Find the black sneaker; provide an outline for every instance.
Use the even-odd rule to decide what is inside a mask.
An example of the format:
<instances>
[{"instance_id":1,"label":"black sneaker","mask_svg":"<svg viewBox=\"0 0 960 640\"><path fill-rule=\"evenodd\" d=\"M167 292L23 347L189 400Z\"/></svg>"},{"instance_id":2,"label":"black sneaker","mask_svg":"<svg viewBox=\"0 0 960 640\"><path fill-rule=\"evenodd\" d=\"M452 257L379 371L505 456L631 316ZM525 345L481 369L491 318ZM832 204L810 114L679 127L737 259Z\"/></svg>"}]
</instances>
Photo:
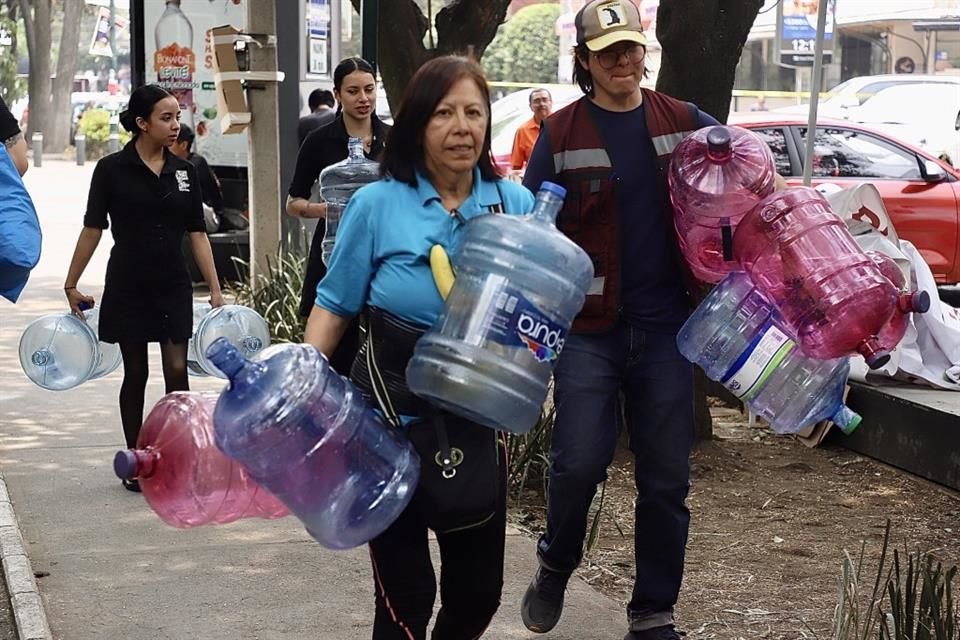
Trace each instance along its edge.
<instances>
[{"instance_id":1,"label":"black sneaker","mask_svg":"<svg viewBox=\"0 0 960 640\"><path fill-rule=\"evenodd\" d=\"M552 630L559 620L563 609L564 593L571 573L552 571L541 566L538 570L527 590L522 601L521 610L522 621L528 630L537 633L545 633Z\"/></svg>"},{"instance_id":2,"label":"black sneaker","mask_svg":"<svg viewBox=\"0 0 960 640\"><path fill-rule=\"evenodd\" d=\"M641 631L630 631L624 638L624 640L682 640L681 634L676 631L675 626L671 624Z\"/></svg>"}]
</instances>

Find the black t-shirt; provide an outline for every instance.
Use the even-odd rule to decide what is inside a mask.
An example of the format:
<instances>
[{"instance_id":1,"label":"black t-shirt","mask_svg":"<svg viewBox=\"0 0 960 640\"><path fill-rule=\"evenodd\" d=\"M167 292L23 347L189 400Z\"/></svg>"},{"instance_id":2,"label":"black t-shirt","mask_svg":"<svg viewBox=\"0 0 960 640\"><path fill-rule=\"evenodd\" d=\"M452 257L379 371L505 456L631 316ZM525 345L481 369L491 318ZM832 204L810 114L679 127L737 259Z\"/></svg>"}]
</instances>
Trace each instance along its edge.
<instances>
[{"instance_id":1,"label":"black t-shirt","mask_svg":"<svg viewBox=\"0 0 960 640\"><path fill-rule=\"evenodd\" d=\"M300 118L298 125L298 143L302 145L307 136L313 131L330 123L337 117L337 113L332 107L321 112L311 113Z\"/></svg>"},{"instance_id":2,"label":"black t-shirt","mask_svg":"<svg viewBox=\"0 0 960 640\"><path fill-rule=\"evenodd\" d=\"M309 199L311 195L311 190L323 169L347 158L348 154L347 146L349 137L341 117L337 116L331 123L312 132L307 136L300 148L293 178L288 192L291 197ZM321 245L324 229L323 220L319 220L311 243L301 298L300 311L302 315L308 316L314 304L317 285L326 273L326 268L322 261L322 249ZM366 154L369 159L379 159L390 127L374 116L372 120L373 134L370 153Z\"/></svg>"},{"instance_id":3,"label":"black t-shirt","mask_svg":"<svg viewBox=\"0 0 960 640\"><path fill-rule=\"evenodd\" d=\"M21 130L16 119L9 110L4 100L0 97L0 141L5 142L19 134Z\"/></svg>"},{"instance_id":4,"label":"black t-shirt","mask_svg":"<svg viewBox=\"0 0 960 640\"><path fill-rule=\"evenodd\" d=\"M132 140L120 151L102 158L97 164L93 172L83 226L101 229L111 228L115 243L114 255L121 254L125 257L140 260L143 266L155 265L160 269L165 258L180 256L182 263L181 244L184 232L205 231L200 188L196 170L193 165L169 152L165 152L165 161L159 177L142 162Z\"/></svg>"},{"instance_id":5,"label":"black t-shirt","mask_svg":"<svg viewBox=\"0 0 960 640\"><path fill-rule=\"evenodd\" d=\"M190 153L187 159L197 169L197 175L202 196L202 201L210 207L216 212L221 212L224 206L222 193L219 182L216 176L206 160L202 155L195 153Z\"/></svg>"}]
</instances>

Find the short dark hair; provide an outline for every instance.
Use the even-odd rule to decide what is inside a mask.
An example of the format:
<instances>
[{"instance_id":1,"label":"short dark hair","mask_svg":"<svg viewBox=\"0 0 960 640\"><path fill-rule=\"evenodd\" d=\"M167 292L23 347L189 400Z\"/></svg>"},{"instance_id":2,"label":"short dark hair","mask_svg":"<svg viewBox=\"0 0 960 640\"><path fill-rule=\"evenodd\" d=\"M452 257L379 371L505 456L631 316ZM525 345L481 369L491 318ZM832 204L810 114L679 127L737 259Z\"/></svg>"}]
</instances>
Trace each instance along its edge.
<instances>
[{"instance_id":1,"label":"short dark hair","mask_svg":"<svg viewBox=\"0 0 960 640\"><path fill-rule=\"evenodd\" d=\"M489 89L482 69L474 59L460 56L442 56L429 61L419 68L407 86L401 104L386 142L380 173L412 186L417 184L416 171L426 172L423 144L424 132L438 104L458 81L468 78L475 82L485 101L488 117L484 141L478 163L481 175L485 180L497 180L501 175L492 160L490 150L491 145L490 98Z\"/></svg>"},{"instance_id":2,"label":"short dark hair","mask_svg":"<svg viewBox=\"0 0 960 640\"><path fill-rule=\"evenodd\" d=\"M534 96L534 94L542 92L547 94L548 97L552 100L552 95L550 91L546 88L542 87L536 87L531 90L528 96L528 103L531 104Z\"/></svg>"},{"instance_id":3,"label":"short dark hair","mask_svg":"<svg viewBox=\"0 0 960 640\"><path fill-rule=\"evenodd\" d=\"M120 113L119 121L122 126L135 137L140 134L140 129L136 122L137 118L142 118L148 122L156 103L172 95L157 84L147 84L135 89L129 99L127 108Z\"/></svg>"},{"instance_id":4,"label":"short dark hair","mask_svg":"<svg viewBox=\"0 0 960 640\"><path fill-rule=\"evenodd\" d=\"M315 89L309 94L308 101L308 105L311 111L315 111L320 105L325 105L329 107L334 107L336 103L332 91L325 89Z\"/></svg>"},{"instance_id":5,"label":"short dark hair","mask_svg":"<svg viewBox=\"0 0 960 640\"><path fill-rule=\"evenodd\" d=\"M583 67L580 63L580 58L589 60L590 51L585 44L574 45L572 52L574 57L573 64L573 80L581 89L587 95L593 95L593 80L592 75L589 70ZM649 77L650 70L646 65L646 56L647 48L643 45L638 45L643 47L644 51L644 59L643 78Z\"/></svg>"},{"instance_id":6,"label":"short dark hair","mask_svg":"<svg viewBox=\"0 0 960 640\"><path fill-rule=\"evenodd\" d=\"M178 142L185 142L188 144L188 148L192 145L195 139L195 134L193 130L189 125L181 123L177 139Z\"/></svg>"}]
</instances>

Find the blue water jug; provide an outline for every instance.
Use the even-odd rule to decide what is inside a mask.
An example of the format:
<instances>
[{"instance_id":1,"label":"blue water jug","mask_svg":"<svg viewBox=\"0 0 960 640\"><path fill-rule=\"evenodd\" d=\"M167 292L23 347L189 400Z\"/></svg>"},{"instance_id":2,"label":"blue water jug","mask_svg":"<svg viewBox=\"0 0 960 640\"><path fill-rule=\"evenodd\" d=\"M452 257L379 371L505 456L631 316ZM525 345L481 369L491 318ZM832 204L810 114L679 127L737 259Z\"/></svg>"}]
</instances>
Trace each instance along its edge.
<instances>
[{"instance_id":1,"label":"blue water jug","mask_svg":"<svg viewBox=\"0 0 960 640\"><path fill-rule=\"evenodd\" d=\"M744 272L733 272L723 279L701 303L681 329L677 338L678 349L687 359L701 367L709 378L720 382L736 396L748 404L756 414L766 419L777 433L794 433L823 420L830 419L846 433L853 432L862 418L843 404L844 389L849 372L849 361L845 358L821 360L806 356L798 347L774 305L757 288Z\"/></svg>"},{"instance_id":2,"label":"blue water jug","mask_svg":"<svg viewBox=\"0 0 960 640\"><path fill-rule=\"evenodd\" d=\"M517 433L526 433L537 423L547 392L547 385L573 320L583 305L593 277L593 265L587 253L556 229L555 222L566 194L562 187L545 181L539 191L533 211L527 216L486 215L473 218L465 225L462 243L453 258L457 276L439 321L418 342L405 374L409 388L418 396L480 424Z\"/></svg>"},{"instance_id":3,"label":"blue water jug","mask_svg":"<svg viewBox=\"0 0 960 640\"><path fill-rule=\"evenodd\" d=\"M338 375L315 347L301 344L275 345L261 352L255 360L249 360L223 337L213 342L206 355L230 380L218 399L214 415L215 443L227 456L241 463L258 484L276 496L303 522L311 536L330 549L345 549L364 544L384 531L409 504L419 478L419 459L411 444L397 430L387 427L348 380Z\"/></svg>"},{"instance_id":4,"label":"blue water jug","mask_svg":"<svg viewBox=\"0 0 960 640\"><path fill-rule=\"evenodd\" d=\"M262 316L251 308L241 305L224 305L213 310L208 303L194 303L194 331L188 345L188 371L194 375L205 376L225 377L206 356L206 351L216 339L224 337L245 356L249 358L270 344L270 334L268 325Z\"/></svg>"},{"instance_id":5,"label":"blue water jug","mask_svg":"<svg viewBox=\"0 0 960 640\"><path fill-rule=\"evenodd\" d=\"M42 388L55 391L71 389L84 382L104 376L115 370L121 363L121 355L118 345L100 342L97 334L99 309L85 310L84 320L71 313L50 314L33 321L24 330L19 343L19 356L21 367L29 379Z\"/></svg>"},{"instance_id":6,"label":"blue water jug","mask_svg":"<svg viewBox=\"0 0 960 640\"><path fill-rule=\"evenodd\" d=\"M348 156L345 160L326 167L319 175L319 188L320 196L327 205L324 233L321 244L323 264L328 265L332 254L337 232L343 211L352 196L359 188L379 179L379 164L365 157L362 139L350 137L348 141Z\"/></svg>"}]
</instances>

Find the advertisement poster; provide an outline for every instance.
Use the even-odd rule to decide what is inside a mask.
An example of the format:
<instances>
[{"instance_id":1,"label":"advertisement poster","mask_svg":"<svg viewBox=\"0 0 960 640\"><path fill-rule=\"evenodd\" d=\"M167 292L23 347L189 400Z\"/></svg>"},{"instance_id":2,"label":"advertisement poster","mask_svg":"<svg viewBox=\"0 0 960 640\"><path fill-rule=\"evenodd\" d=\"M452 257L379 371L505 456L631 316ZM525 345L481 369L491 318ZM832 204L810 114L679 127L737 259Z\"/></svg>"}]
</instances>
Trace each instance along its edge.
<instances>
[{"instance_id":1,"label":"advertisement poster","mask_svg":"<svg viewBox=\"0 0 960 640\"><path fill-rule=\"evenodd\" d=\"M308 74L326 75L330 73L329 46L331 15L330 0L308 0L306 7Z\"/></svg>"},{"instance_id":2,"label":"advertisement poster","mask_svg":"<svg viewBox=\"0 0 960 640\"><path fill-rule=\"evenodd\" d=\"M784 65L797 66L812 66L814 62L817 30L819 0L783 0L778 8L778 12L782 12L779 27L780 43L781 41L780 63ZM827 14L823 53L823 63L830 64L832 55L835 0L829 0L827 4Z\"/></svg>"},{"instance_id":3,"label":"advertisement poster","mask_svg":"<svg viewBox=\"0 0 960 640\"><path fill-rule=\"evenodd\" d=\"M98 13L97 19L89 51L90 55L99 56L112 57L112 52L110 44L110 10L104 7L100 7Z\"/></svg>"},{"instance_id":4,"label":"advertisement poster","mask_svg":"<svg viewBox=\"0 0 960 640\"><path fill-rule=\"evenodd\" d=\"M243 167L247 166L247 133L221 135L214 80L213 49L206 32L213 27L228 24L242 30L245 24L246 11L245 0L188 0L167 4L162 0L144 0L144 41L146 82L159 84L176 96L181 106L181 122L192 127L196 134L194 151L203 155L211 165Z\"/></svg>"}]
</instances>

